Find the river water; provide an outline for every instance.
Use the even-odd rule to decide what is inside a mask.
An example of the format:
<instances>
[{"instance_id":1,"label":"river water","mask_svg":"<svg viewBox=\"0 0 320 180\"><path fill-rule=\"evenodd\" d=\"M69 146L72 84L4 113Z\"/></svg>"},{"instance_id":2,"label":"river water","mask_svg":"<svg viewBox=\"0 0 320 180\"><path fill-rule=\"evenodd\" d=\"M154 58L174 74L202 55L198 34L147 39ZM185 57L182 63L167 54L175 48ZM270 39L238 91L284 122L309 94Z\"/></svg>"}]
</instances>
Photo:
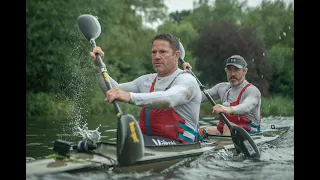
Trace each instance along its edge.
<instances>
[{"instance_id":1,"label":"river water","mask_svg":"<svg viewBox=\"0 0 320 180\"><path fill-rule=\"evenodd\" d=\"M151 173L153 172L138 173L118 174L110 172L92 173L68 174L64 173L39 177L36 176L26 177L26 179L34 179L59 180L63 179L70 180L89 180L122 179L155 179L159 180L166 179L188 179L192 180L197 179L245 179L255 179L290 180L294 179L294 117L283 117L266 117L262 119L262 129L268 128L272 125L279 126L289 126L291 127L285 135L272 144L263 144L258 146L261 152L260 161L244 160L237 160L227 152L223 150L206 153L190 163L183 164L176 168L162 173ZM52 149L53 143L56 139L61 139L71 141L76 141L81 139L78 128L88 127L89 130L97 129L100 134L102 141L115 141L116 133L116 121L115 117L95 116L90 116L92 117L68 119L41 118L41 117L27 119L26 136L26 161L41 158L53 153ZM216 125L217 119L210 117L202 117L200 123L201 127Z\"/></svg>"}]
</instances>

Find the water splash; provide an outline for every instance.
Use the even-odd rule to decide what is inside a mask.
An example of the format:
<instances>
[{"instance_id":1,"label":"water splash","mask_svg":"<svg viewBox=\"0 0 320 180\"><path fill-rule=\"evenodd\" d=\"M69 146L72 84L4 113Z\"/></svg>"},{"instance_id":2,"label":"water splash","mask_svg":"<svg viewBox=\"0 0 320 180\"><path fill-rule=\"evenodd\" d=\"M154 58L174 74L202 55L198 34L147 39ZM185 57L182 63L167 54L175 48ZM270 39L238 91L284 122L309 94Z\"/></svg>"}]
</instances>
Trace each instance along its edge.
<instances>
[{"instance_id":1,"label":"water splash","mask_svg":"<svg viewBox=\"0 0 320 180\"><path fill-rule=\"evenodd\" d=\"M226 150L224 149L220 149L222 150L215 151L211 151L204 153L204 158L208 160L208 159L212 159L219 160L217 159L224 160L233 160L235 158L236 154L235 154L231 151Z\"/></svg>"},{"instance_id":2,"label":"water splash","mask_svg":"<svg viewBox=\"0 0 320 180\"><path fill-rule=\"evenodd\" d=\"M92 79L94 78L91 73L88 67L90 65L90 61L86 55L87 51L88 43L83 41L66 41L68 47L72 47L69 54L70 58L70 61L66 61L64 65L66 68L70 70L69 75L71 80L66 81L62 82L64 91L67 95L67 100L73 107L68 118L68 123L63 126L62 129L65 134L81 134L81 130L79 133L79 127L86 127L87 118L86 120L85 116L89 113L88 102L88 98L93 89L93 83ZM70 39L82 39L84 35L82 35L76 26L70 35L72 38Z\"/></svg>"},{"instance_id":3,"label":"water splash","mask_svg":"<svg viewBox=\"0 0 320 180\"><path fill-rule=\"evenodd\" d=\"M77 131L74 132L73 135L77 136L81 135L83 139L89 139L93 141L95 143L100 141L101 137L101 132L99 132L99 127L100 129L101 124L94 130L89 130L87 126L87 123L85 123L82 127L82 128L79 126L76 127Z\"/></svg>"}]
</instances>

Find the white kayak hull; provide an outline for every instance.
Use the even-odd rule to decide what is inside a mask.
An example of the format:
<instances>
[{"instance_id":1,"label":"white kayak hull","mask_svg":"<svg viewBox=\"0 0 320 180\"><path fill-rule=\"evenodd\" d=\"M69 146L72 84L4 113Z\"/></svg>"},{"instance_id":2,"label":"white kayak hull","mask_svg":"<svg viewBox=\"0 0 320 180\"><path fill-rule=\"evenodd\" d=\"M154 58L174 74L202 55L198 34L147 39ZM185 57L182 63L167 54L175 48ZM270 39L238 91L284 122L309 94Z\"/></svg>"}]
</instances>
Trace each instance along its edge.
<instances>
[{"instance_id":1,"label":"white kayak hull","mask_svg":"<svg viewBox=\"0 0 320 180\"><path fill-rule=\"evenodd\" d=\"M72 173L76 172L110 170L117 172L136 172L149 171L160 172L169 167L183 161L192 160L197 157L208 151L212 151L222 149L231 150L235 150L231 137L219 136L211 136L202 143L197 143L190 145L151 145L145 147L145 155L133 164L129 166L122 166L118 165L116 154L116 145L113 143L100 143L97 149L87 153L71 152L68 157L61 158L54 156L43 159L34 160L26 163L26 175L41 175L45 174L67 172ZM256 135L252 135L252 138L257 145L275 140L289 129L289 127L284 127L278 129L266 130L261 133Z\"/></svg>"}]
</instances>

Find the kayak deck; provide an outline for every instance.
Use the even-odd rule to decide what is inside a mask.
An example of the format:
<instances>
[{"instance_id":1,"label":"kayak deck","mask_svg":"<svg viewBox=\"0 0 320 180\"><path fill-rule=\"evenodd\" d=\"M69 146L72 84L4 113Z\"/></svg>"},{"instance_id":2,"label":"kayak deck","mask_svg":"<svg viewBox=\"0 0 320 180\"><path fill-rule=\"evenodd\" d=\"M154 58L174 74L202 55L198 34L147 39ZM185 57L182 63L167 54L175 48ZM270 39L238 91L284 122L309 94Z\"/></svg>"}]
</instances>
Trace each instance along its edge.
<instances>
[{"instance_id":1,"label":"kayak deck","mask_svg":"<svg viewBox=\"0 0 320 180\"><path fill-rule=\"evenodd\" d=\"M71 172L69 173L86 171L107 170L112 170L116 172L135 172L150 171L159 172L184 160L190 161L208 151L223 149L231 150L235 150L231 136L222 136L210 135L204 142L185 145L181 144L176 144L162 145L158 143L156 144L145 144L145 156L129 166L122 166L118 164L116 152L116 143L101 142L97 143L97 149L84 153L73 151L68 154L69 157L59 157L59 155L49 157L45 159L40 159L29 162L26 163L26 175L43 174L65 172ZM252 138L257 145L260 144L273 141L286 132L287 132L290 127L281 127L283 128L270 129L266 130L261 133L251 135Z\"/></svg>"}]
</instances>

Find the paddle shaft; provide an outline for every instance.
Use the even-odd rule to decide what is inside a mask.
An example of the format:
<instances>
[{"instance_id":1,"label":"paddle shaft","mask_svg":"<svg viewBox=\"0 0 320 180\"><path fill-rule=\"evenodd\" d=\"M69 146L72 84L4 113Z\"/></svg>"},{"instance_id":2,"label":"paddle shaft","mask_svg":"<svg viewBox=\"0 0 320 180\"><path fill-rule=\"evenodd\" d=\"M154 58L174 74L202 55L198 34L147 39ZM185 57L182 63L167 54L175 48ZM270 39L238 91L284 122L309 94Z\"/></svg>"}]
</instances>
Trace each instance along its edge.
<instances>
[{"instance_id":1,"label":"paddle shaft","mask_svg":"<svg viewBox=\"0 0 320 180\"><path fill-rule=\"evenodd\" d=\"M194 76L198 83L200 87L200 88L203 92L207 98L211 103L213 106L217 104L215 102L209 94L204 88L205 88L195 75L189 67L187 67L187 68L193 76ZM224 113L220 112L219 114L222 118L225 124L227 124L228 128L231 129L231 124L226 117ZM182 64L186 62L183 59L179 58L179 60Z\"/></svg>"},{"instance_id":2,"label":"paddle shaft","mask_svg":"<svg viewBox=\"0 0 320 180\"><path fill-rule=\"evenodd\" d=\"M112 86L109 80L107 73L106 65L103 63L102 59L99 54L96 54L96 56L99 66L101 69L104 79L106 85L108 90L109 90L113 87ZM118 103L117 100L115 100L111 103L113 103L115 111L116 111L116 115L119 119L121 117L122 113L122 112ZM90 42L92 49L96 47L96 44L94 39L91 39Z\"/></svg>"}]
</instances>

